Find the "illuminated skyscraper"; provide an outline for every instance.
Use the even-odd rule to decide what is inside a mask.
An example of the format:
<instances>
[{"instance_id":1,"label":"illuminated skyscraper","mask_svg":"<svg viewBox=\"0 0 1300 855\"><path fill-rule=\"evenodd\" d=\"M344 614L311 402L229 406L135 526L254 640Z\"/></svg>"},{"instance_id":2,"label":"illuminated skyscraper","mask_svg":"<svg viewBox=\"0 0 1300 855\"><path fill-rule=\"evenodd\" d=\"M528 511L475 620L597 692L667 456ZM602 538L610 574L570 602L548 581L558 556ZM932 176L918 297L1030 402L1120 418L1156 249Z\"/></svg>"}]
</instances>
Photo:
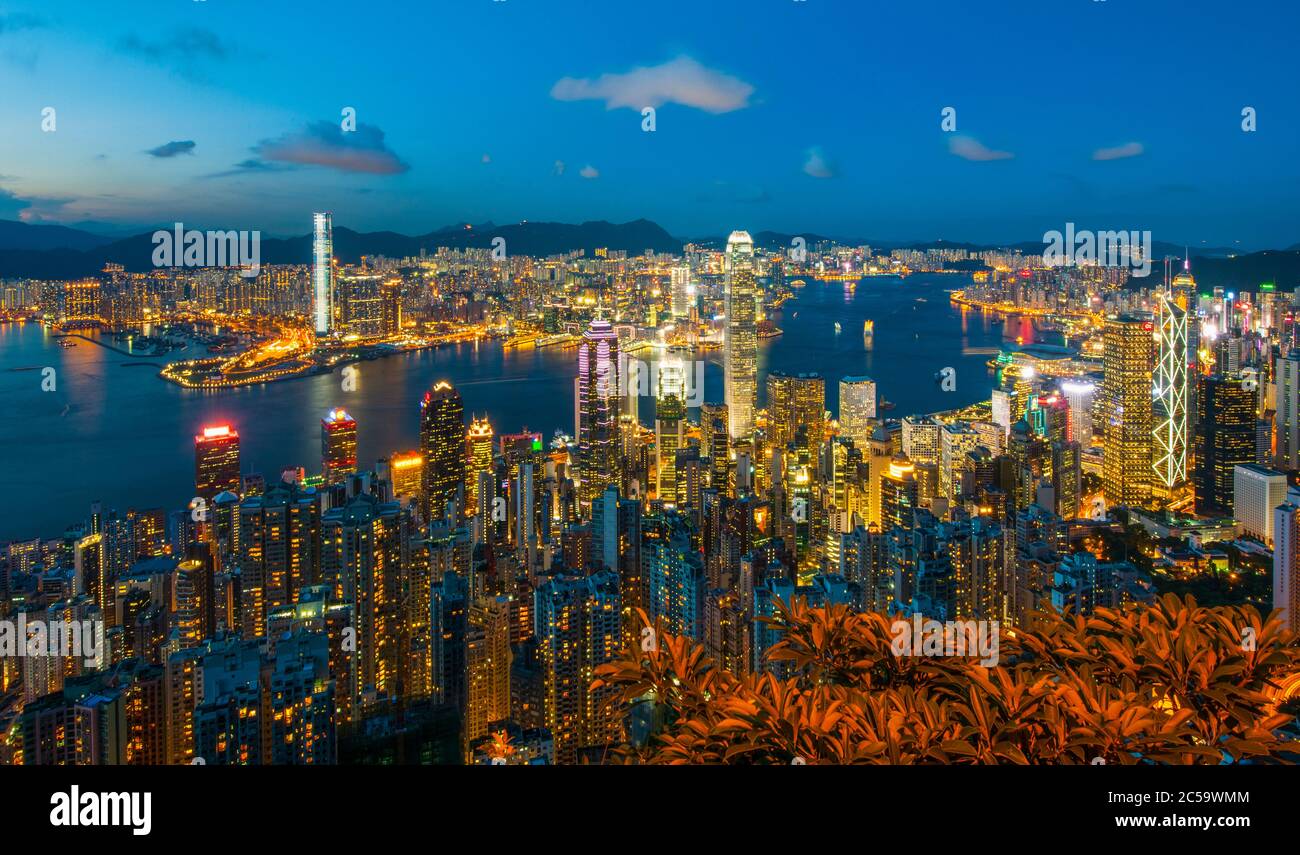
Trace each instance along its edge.
<instances>
[{"instance_id":1,"label":"illuminated skyscraper","mask_svg":"<svg viewBox=\"0 0 1300 855\"><path fill-rule=\"evenodd\" d=\"M497 539L498 525L504 524L503 520L495 519L494 511L496 500L500 491L497 479L497 473L494 469L478 472L475 478L475 504L468 509L469 513L476 518L472 527L472 534L475 544ZM504 505L506 497L501 497Z\"/></svg>"},{"instance_id":2,"label":"illuminated skyscraper","mask_svg":"<svg viewBox=\"0 0 1300 855\"><path fill-rule=\"evenodd\" d=\"M219 493L226 491L237 492L240 485L240 444L238 432L229 425L206 426L200 434L195 436L196 473L195 484L195 495L210 501Z\"/></svg>"},{"instance_id":3,"label":"illuminated skyscraper","mask_svg":"<svg viewBox=\"0 0 1300 855\"><path fill-rule=\"evenodd\" d=\"M265 636L267 616L276 609L296 602L299 589L318 582L320 569L320 502L314 490L303 490L296 484L280 482L269 487L264 495L244 498L239 507L239 602L241 630L245 639Z\"/></svg>"},{"instance_id":4,"label":"illuminated skyscraper","mask_svg":"<svg viewBox=\"0 0 1300 855\"><path fill-rule=\"evenodd\" d=\"M1004 551L1005 541L1001 527L991 519L977 517L937 528L947 536L947 554L951 569L951 594L957 619L1005 620L1006 615L1006 592L1004 574Z\"/></svg>"},{"instance_id":5,"label":"illuminated skyscraper","mask_svg":"<svg viewBox=\"0 0 1300 855\"><path fill-rule=\"evenodd\" d=\"M160 508L128 511L128 518L130 522L135 546L135 557L157 557L163 555L166 538L166 512Z\"/></svg>"},{"instance_id":6,"label":"illuminated skyscraper","mask_svg":"<svg viewBox=\"0 0 1300 855\"><path fill-rule=\"evenodd\" d=\"M491 471L493 456L492 446L494 434L490 421L486 417L472 419L467 436L467 449L468 465L466 477L466 511L469 516L477 513L479 508L478 493L479 474Z\"/></svg>"},{"instance_id":7,"label":"illuminated skyscraper","mask_svg":"<svg viewBox=\"0 0 1300 855\"><path fill-rule=\"evenodd\" d=\"M915 465L904 456L895 456L881 474L880 499L882 530L888 531L893 528L911 528L913 521L913 513L919 505L919 490L915 475Z\"/></svg>"},{"instance_id":8,"label":"illuminated skyscraper","mask_svg":"<svg viewBox=\"0 0 1300 855\"><path fill-rule=\"evenodd\" d=\"M378 338L384 334L384 277L377 274L349 274L335 277L335 298L337 302L337 326L341 334L365 339Z\"/></svg>"},{"instance_id":9,"label":"illuminated skyscraper","mask_svg":"<svg viewBox=\"0 0 1300 855\"><path fill-rule=\"evenodd\" d=\"M321 520L322 536L321 577L340 601L352 603L355 632L355 657L351 685L338 690L348 694L355 710L364 710L370 696L397 698L401 658L407 650L401 643L404 630L403 599L404 575L412 565L410 553L412 527L409 509L395 502L382 504L369 494L361 494L344 506L328 510Z\"/></svg>"},{"instance_id":10,"label":"illuminated skyscraper","mask_svg":"<svg viewBox=\"0 0 1300 855\"><path fill-rule=\"evenodd\" d=\"M1197 425L1197 453L1195 479L1195 509L1198 514L1232 516L1234 511L1235 481L1235 466L1255 463L1256 392L1240 378L1215 374L1201 377L1199 399L1202 407Z\"/></svg>"},{"instance_id":11,"label":"illuminated skyscraper","mask_svg":"<svg viewBox=\"0 0 1300 855\"><path fill-rule=\"evenodd\" d=\"M534 464L530 462L520 462L512 490L515 497L514 516L514 538L517 554L527 567L531 569L537 545L537 510L534 475Z\"/></svg>"},{"instance_id":12,"label":"illuminated skyscraper","mask_svg":"<svg viewBox=\"0 0 1300 855\"><path fill-rule=\"evenodd\" d=\"M1199 386L1196 376L1199 372L1200 352L1202 345L1202 325L1196 309L1197 293L1196 281L1190 272L1190 257L1184 259L1182 271L1172 277L1167 288L1173 297L1173 302L1186 312L1187 322L1186 336L1188 375L1186 402L1187 424L1188 468L1192 466L1192 453L1195 441L1194 432L1194 421L1201 408L1198 400ZM1170 269L1166 267L1166 278Z\"/></svg>"},{"instance_id":13,"label":"illuminated skyscraper","mask_svg":"<svg viewBox=\"0 0 1300 855\"><path fill-rule=\"evenodd\" d=\"M1035 433L1050 443L1064 443L1069 441L1070 433L1069 407L1066 399L1062 395L1051 394L1032 397L1028 418L1032 425Z\"/></svg>"},{"instance_id":14,"label":"illuminated skyscraper","mask_svg":"<svg viewBox=\"0 0 1300 855\"><path fill-rule=\"evenodd\" d=\"M594 318L585 332L578 353L578 375L576 384L577 432L582 505L587 506L611 483L619 483L617 418L619 409L618 339L609 320Z\"/></svg>"},{"instance_id":15,"label":"illuminated skyscraper","mask_svg":"<svg viewBox=\"0 0 1300 855\"><path fill-rule=\"evenodd\" d=\"M394 497L404 500L419 498L423 495L424 456L418 449L394 453L390 459L390 470Z\"/></svg>"},{"instance_id":16,"label":"illuminated skyscraper","mask_svg":"<svg viewBox=\"0 0 1300 855\"><path fill-rule=\"evenodd\" d=\"M676 495L677 507L685 509L695 517L702 509L702 490L707 486L707 461L702 458L698 443L684 446L678 450L675 461Z\"/></svg>"},{"instance_id":17,"label":"illuminated skyscraper","mask_svg":"<svg viewBox=\"0 0 1300 855\"><path fill-rule=\"evenodd\" d=\"M509 597L499 596L479 599L470 605L466 641L466 681L467 699L465 717L465 739L467 744L489 733L489 724L510 719L510 667L511 663L509 607Z\"/></svg>"},{"instance_id":18,"label":"illuminated skyscraper","mask_svg":"<svg viewBox=\"0 0 1300 855\"><path fill-rule=\"evenodd\" d=\"M618 699L614 691L591 689L596 667L615 658L622 646L619 576L613 570L601 570L589 576L559 575L551 577L537 588L535 594L536 628L544 687L544 720L554 739L556 760L560 763L576 763L580 748L604 745L616 738L619 725L617 714Z\"/></svg>"},{"instance_id":19,"label":"illuminated skyscraper","mask_svg":"<svg viewBox=\"0 0 1300 855\"><path fill-rule=\"evenodd\" d=\"M98 605L106 620L113 622L113 591L111 570L107 561L104 536L102 533L92 533L76 541L74 551L75 590L77 594L85 594Z\"/></svg>"},{"instance_id":20,"label":"illuminated skyscraper","mask_svg":"<svg viewBox=\"0 0 1300 855\"><path fill-rule=\"evenodd\" d=\"M729 420L729 429L732 439L749 438L753 432L757 387L757 341L756 275L754 268L753 241L746 231L733 231L728 238L725 263L726 274L725 297L726 325L724 355L725 389Z\"/></svg>"},{"instance_id":21,"label":"illuminated skyscraper","mask_svg":"<svg viewBox=\"0 0 1300 855\"><path fill-rule=\"evenodd\" d=\"M795 439L801 427L805 430L808 450L815 454L822 441L824 430L825 384L820 375L812 373L794 375L772 370L767 378L768 435L771 448L783 450Z\"/></svg>"},{"instance_id":22,"label":"illuminated skyscraper","mask_svg":"<svg viewBox=\"0 0 1300 855\"><path fill-rule=\"evenodd\" d=\"M1103 490L1108 505L1143 506L1150 501L1152 473L1152 372L1155 356L1152 322L1132 315L1124 315L1107 320L1104 329L1104 376L1102 393L1105 416L1103 458Z\"/></svg>"},{"instance_id":23,"label":"illuminated skyscraper","mask_svg":"<svg viewBox=\"0 0 1300 855\"><path fill-rule=\"evenodd\" d=\"M321 442L322 468L326 481L330 483L338 482L347 474L355 471L357 462L357 423L343 408L337 408L330 411L321 421Z\"/></svg>"},{"instance_id":24,"label":"illuminated skyscraper","mask_svg":"<svg viewBox=\"0 0 1300 855\"><path fill-rule=\"evenodd\" d=\"M1012 428L1008 438L1004 475L1002 479L1004 490L1008 493L1009 510L1014 511L1024 510L1036 501L1038 487L1042 479L1050 474L1051 457L1049 444L1034 433L1027 419L1021 419Z\"/></svg>"},{"instance_id":25,"label":"illuminated skyscraper","mask_svg":"<svg viewBox=\"0 0 1300 855\"><path fill-rule=\"evenodd\" d=\"M444 519L447 503L457 498L464 485L466 468L464 408L461 396L448 381L440 381L422 398L420 418L420 443L424 458L422 510L425 520Z\"/></svg>"},{"instance_id":26,"label":"illuminated skyscraper","mask_svg":"<svg viewBox=\"0 0 1300 855\"><path fill-rule=\"evenodd\" d=\"M1083 449L1091 448L1093 437L1093 418L1092 411L1096 387L1090 382L1073 380L1061 383L1061 389L1066 399L1069 408L1070 440L1079 443Z\"/></svg>"},{"instance_id":27,"label":"illuminated skyscraper","mask_svg":"<svg viewBox=\"0 0 1300 855\"><path fill-rule=\"evenodd\" d=\"M966 464L968 454L979 446L979 435L964 422L941 425L939 463L939 495L948 499L951 504L956 504L962 492L962 471ZM866 453L865 445L862 452Z\"/></svg>"},{"instance_id":28,"label":"illuminated skyscraper","mask_svg":"<svg viewBox=\"0 0 1300 855\"><path fill-rule=\"evenodd\" d=\"M913 463L938 463L941 455L941 426L934 418L927 416L906 416L902 421L901 450Z\"/></svg>"},{"instance_id":29,"label":"illuminated skyscraper","mask_svg":"<svg viewBox=\"0 0 1300 855\"><path fill-rule=\"evenodd\" d=\"M726 404L706 403L701 406L700 419L701 434L709 457L710 485L725 494L729 491L730 445Z\"/></svg>"},{"instance_id":30,"label":"illuminated skyscraper","mask_svg":"<svg viewBox=\"0 0 1300 855\"><path fill-rule=\"evenodd\" d=\"M1188 454L1188 319L1186 311L1171 299L1171 295L1165 294L1159 298L1157 319L1158 327L1158 345L1154 376L1154 426L1153 445L1154 490L1165 498L1169 498L1174 488L1186 481Z\"/></svg>"},{"instance_id":31,"label":"illuminated skyscraper","mask_svg":"<svg viewBox=\"0 0 1300 855\"><path fill-rule=\"evenodd\" d=\"M620 584L620 595L626 630L631 632L635 609L646 606L646 593L640 557L641 531L643 521L641 500L620 497L617 486L611 485L592 505L592 559L595 564L617 573Z\"/></svg>"},{"instance_id":32,"label":"illuminated skyscraper","mask_svg":"<svg viewBox=\"0 0 1300 855\"><path fill-rule=\"evenodd\" d=\"M876 383L866 376L850 376L841 379L839 385L839 417L840 435L853 440L855 446L861 450L865 449L872 432L871 421L876 418Z\"/></svg>"},{"instance_id":33,"label":"illuminated skyscraper","mask_svg":"<svg viewBox=\"0 0 1300 855\"><path fill-rule=\"evenodd\" d=\"M692 531L686 518L672 510L643 518L640 547L641 568L647 587L649 616L653 622L672 634L701 640L705 603L706 577L700 552L692 547Z\"/></svg>"},{"instance_id":34,"label":"illuminated skyscraper","mask_svg":"<svg viewBox=\"0 0 1300 855\"><path fill-rule=\"evenodd\" d=\"M212 636L215 629L214 588L213 580L214 568L212 556L205 544L196 544L191 549L190 553L176 568L171 588L170 614L182 648L198 646L203 640Z\"/></svg>"},{"instance_id":35,"label":"illuminated skyscraper","mask_svg":"<svg viewBox=\"0 0 1300 855\"><path fill-rule=\"evenodd\" d=\"M719 666L736 675L749 675L748 627L748 610L742 603L742 592L714 587L707 595L704 635L704 645L709 656Z\"/></svg>"},{"instance_id":36,"label":"illuminated skyscraper","mask_svg":"<svg viewBox=\"0 0 1300 855\"><path fill-rule=\"evenodd\" d=\"M1028 364L1018 364L1013 361L1007 361L1008 354L1004 351L998 358L997 382L999 386L994 389L991 398L993 410L992 421L1004 428L1004 434L1009 433L1012 426L1024 417L1036 387L1036 373L1034 367Z\"/></svg>"},{"instance_id":37,"label":"illuminated skyscraper","mask_svg":"<svg viewBox=\"0 0 1300 855\"><path fill-rule=\"evenodd\" d=\"M72 326L86 326L100 323L102 319L101 299L101 282L94 278L88 278L64 283L64 308L61 319L64 324Z\"/></svg>"},{"instance_id":38,"label":"illuminated skyscraper","mask_svg":"<svg viewBox=\"0 0 1300 855\"><path fill-rule=\"evenodd\" d=\"M670 272L670 311L674 318L687 318L694 303L694 289L690 282L690 268L686 265L675 265Z\"/></svg>"},{"instance_id":39,"label":"illuminated skyscraper","mask_svg":"<svg viewBox=\"0 0 1300 855\"><path fill-rule=\"evenodd\" d=\"M860 502L858 470L862 459L862 452L850 444L845 438L837 437L831 440L828 446L830 476L829 491L830 506L826 507L827 515L825 550L828 566L838 568L841 560L841 537L853 530L853 514Z\"/></svg>"},{"instance_id":40,"label":"illuminated skyscraper","mask_svg":"<svg viewBox=\"0 0 1300 855\"><path fill-rule=\"evenodd\" d=\"M382 334L386 336L393 336L400 332L402 324L402 311L401 290L402 280L398 278L385 279L381 287L381 322Z\"/></svg>"},{"instance_id":41,"label":"illuminated skyscraper","mask_svg":"<svg viewBox=\"0 0 1300 855\"><path fill-rule=\"evenodd\" d=\"M685 369L681 358L667 355L659 364L659 387L656 391L655 416L656 448L656 496L669 505L675 504L677 483L676 456L683 443L686 410L685 401Z\"/></svg>"},{"instance_id":42,"label":"illuminated skyscraper","mask_svg":"<svg viewBox=\"0 0 1300 855\"><path fill-rule=\"evenodd\" d=\"M333 327L334 276L332 245L332 213L314 213L313 218L313 258L312 277L314 330L319 335L328 335Z\"/></svg>"}]
</instances>

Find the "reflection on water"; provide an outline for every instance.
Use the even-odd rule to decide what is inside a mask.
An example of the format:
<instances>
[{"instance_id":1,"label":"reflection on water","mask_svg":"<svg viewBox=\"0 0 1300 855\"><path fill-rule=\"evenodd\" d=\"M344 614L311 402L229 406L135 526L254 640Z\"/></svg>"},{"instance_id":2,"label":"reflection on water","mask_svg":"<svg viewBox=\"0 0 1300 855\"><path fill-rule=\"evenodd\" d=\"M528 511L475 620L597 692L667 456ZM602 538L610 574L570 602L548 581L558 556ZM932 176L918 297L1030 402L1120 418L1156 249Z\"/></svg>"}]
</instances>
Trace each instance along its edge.
<instances>
[{"instance_id":1,"label":"reflection on water","mask_svg":"<svg viewBox=\"0 0 1300 855\"><path fill-rule=\"evenodd\" d=\"M356 391L344 393L339 373L233 390L189 390L161 381L144 362L87 342L63 349L40 325L0 325L0 399L9 405L0 426L0 539L54 535L85 515L92 500L118 509L184 505L193 495L193 436L204 423L229 422L240 431L244 470L272 473L292 464L318 469L320 417L332 407L346 407L359 424L359 460L365 463L418 444L417 400L433 382L447 378L461 390L467 415L488 415L498 434L530 428L549 437L556 429L573 432L575 351L556 348L505 350L496 342L470 343L360 363ZM891 416L955 407L988 397L991 382L984 363L1003 338L1000 319L954 308L943 291L963 285L961 278L918 275L905 279L867 278L854 287L813 281L772 317L785 335L760 341L759 371L820 372L827 380L827 408L837 412L839 377L864 374L876 378L881 396L898 404ZM723 401L722 352L706 353L705 401ZM957 368L957 391L945 394L932 379L948 365ZM41 392L39 369L48 365L57 369L56 391ZM648 424L653 416L653 400L643 399L639 414ZM861 333L866 319L874 320L874 334L868 342ZM765 386L760 375L759 400L765 402Z\"/></svg>"}]
</instances>

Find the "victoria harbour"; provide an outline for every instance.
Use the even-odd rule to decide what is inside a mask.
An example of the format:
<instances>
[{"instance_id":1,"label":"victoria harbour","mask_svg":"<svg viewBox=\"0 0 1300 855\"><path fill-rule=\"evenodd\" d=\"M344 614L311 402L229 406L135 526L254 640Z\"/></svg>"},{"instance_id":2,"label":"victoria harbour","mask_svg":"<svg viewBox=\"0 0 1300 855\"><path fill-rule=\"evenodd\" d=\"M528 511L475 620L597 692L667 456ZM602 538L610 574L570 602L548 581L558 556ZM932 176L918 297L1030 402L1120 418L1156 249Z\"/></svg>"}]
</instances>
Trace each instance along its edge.
<instances>
[{"instance_id":1,"label":"victoria harbour","mask_svg":"<svg viewBox=\"0 0 1300 855\"><path fill-rule=\"evenodd\" d=\"M320 453L318 431L321 417L333 407L345 406L358 423L358 457L369 462L415 445L418 425L415 401L436 380L449 379L464 395L466 412L488 416L501 432L573 433L573 351L559 347L506 349L497 341L457 344L360 363L356 391L343 392L339 372L227 390L207 391L180 388L157 377L162 361L155 357L131 358L84 340L67 349L42 325L0 324L0 396L21 406L23 415L0 422L0 445L5 451L0 477L0 539L56 535L72 522L61 509L86 508L96 501L137 508L186 503L193 488L193 435L208 423L230 423L242 432L244 470L275 478L283 467L314 465ZM835 413L837 382L842 376L871 375L898 416L956 408L986 397L991 383L984 363L1003 343L1003 318L951 305L945 291L964 286L967 276L918 274L906 278L874 277L851 283L813 280L773 318L784 334L761 342L759 355L760 376L771 370L820 373L826 380L829 409ZM705 351L705 401L722 399L721 353ZM950 366L958 369L957 391L949 393L919 378ZM56 390L42 392L40 367L56 368ZM23 487L35 484L54 501L32 504ZM653 397L640 402L643 423L653 419ZM869 347L861 333L866 320L875 322Z\"/></svg>"}]
</instances>

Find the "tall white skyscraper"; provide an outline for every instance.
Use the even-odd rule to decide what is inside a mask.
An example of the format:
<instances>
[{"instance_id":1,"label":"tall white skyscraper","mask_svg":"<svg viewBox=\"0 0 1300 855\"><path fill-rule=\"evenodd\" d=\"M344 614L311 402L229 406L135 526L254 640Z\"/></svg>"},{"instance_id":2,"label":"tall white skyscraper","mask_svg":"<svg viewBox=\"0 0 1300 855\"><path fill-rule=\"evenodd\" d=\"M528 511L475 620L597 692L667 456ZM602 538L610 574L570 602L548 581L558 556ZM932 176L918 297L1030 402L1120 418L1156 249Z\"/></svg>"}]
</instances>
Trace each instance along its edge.
<instances>
[{"instance_id":1,"label":"tall white skyscraper","mask_svg":"<svg viewBox=\"0 0 1300 855\"><path fill-rule=\"evenodd\" d=\"M670 272L670 308L673 318L683 318L687 317L694 300L694 289L690 282L690 268L686 265L675 265Z\"/></svg>"},{"instance_id":2,"label":"tall white skyscraper","mask_svg":"<svg viewBox=\"0 0 1300 855\"><path fill-rule=\"evenodd\" d=\"M753 241L746 231L733 231L728 238L725 261L726 278L725 295L726 317L724 359L725 381L725 397L728 408L729 432L732 439L749 438L753 433L757 388L757 349L756 277L754 268Z\"/></svg>"},{"instance_id":3,"label":"tall white skyscraper","mask_svg":"<svg viewBox=\"0 0 1300 855\"><path fill-rule=\"evenodd\" d=\"M850 376L842 378L839 384L839 422L841 435L853 440L855 447L861 450L865 448L873 430L871 422L876 416L876 383L866 376Z\"/></svg>"},{"instance_id":4,"label":"tall white skyscraper","mask_svg":"<svg viewBox=\"0 0 1300 855\"><path fill-rule=\"evenodd\" d=\"M331 332L333 317L334 276L332 260L332 213L325 212L313 214L313 264L312 273L314 328L317 335L326 335Z\"/></svg>"},{"instance_id":5,"label":"tall white skyscraper","mask_svg":"<svg viewBox=\"0 0 1300 855\"><path fill-rule=\"evenodd\" d=\"M1188 368L1187 347L1188 321L1186 312L1167 293L1160 296L1157 315L1158 331L1157 359L1153 380L1153 414L1154 418L1152 463L1155 475L1153 486L1167 494L1176 486L1186 481L1188 452Z\"/></svg>"}]
</instances>

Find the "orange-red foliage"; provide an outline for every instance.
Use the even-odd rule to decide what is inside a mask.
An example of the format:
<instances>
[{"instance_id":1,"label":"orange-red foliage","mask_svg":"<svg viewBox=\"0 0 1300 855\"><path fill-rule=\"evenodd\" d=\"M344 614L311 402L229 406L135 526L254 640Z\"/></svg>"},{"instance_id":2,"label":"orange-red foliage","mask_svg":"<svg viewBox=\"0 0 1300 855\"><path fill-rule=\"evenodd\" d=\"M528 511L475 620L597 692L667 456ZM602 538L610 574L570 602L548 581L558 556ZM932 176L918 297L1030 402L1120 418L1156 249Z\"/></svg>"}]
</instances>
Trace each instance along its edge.
<instances>
[{"instance_id":1,"label":"orange-red foliage","mask_svg":"<svg viewBox=\"0 0 1300 855\"><path fill-rule=\"evenodd\" d=\"M666 764L709 763L907 764L920 763L1172 763L1274 762L1300 748L1281 734L1293 717L1278 711L1280 686L1300 670L1300 645L1275 617L1265 623L1253 607L1201 607L1169 594L1147 608L1099 611L1089 616L1039 613L1031 626L1002 633L999 664L987 669L972 658L894 655L890 617L837 606L810 608L800 601L782 606L775 620L785 633L768 654L769 661L788 661L798 669L796 677L782 681L769 674L739 677L714 666L697 643L658 631L655 650L627 649L623 658L597 668L597 685L618 687L625 702L654 703L658 726L644 746L623 745L618 754L623 761ZM1254 645L1243 645L1243 629L1253 629Z\"/></svg>"}]
</instances>

